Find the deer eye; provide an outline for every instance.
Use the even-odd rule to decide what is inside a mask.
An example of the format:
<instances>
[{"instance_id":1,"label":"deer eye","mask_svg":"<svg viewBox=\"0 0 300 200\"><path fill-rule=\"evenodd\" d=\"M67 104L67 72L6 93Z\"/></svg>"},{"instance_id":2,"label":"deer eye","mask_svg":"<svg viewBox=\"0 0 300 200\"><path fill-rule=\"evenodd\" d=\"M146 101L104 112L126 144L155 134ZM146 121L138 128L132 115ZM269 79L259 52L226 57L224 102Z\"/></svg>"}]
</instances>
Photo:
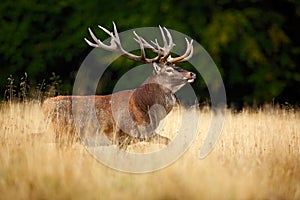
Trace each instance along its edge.
<instances>
[{"instance_id":1,"label":"deer eye","mask_svg":"<svg viewBox=\"0 0 300 200\"><path fill-rule=\"evenodd\" d=\"M166 72L170 73L173 72L174 69L171 67L167 67L166 70Z\"/></svg>"}]
</instances>

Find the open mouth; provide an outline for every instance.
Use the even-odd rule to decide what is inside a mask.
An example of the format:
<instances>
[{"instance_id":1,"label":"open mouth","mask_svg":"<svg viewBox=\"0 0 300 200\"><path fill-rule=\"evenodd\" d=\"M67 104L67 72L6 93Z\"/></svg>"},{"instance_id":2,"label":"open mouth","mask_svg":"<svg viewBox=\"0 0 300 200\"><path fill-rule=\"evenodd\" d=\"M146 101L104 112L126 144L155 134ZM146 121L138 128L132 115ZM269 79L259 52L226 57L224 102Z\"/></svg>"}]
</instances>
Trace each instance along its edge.
<instances>
[{"instance_id":1,"label":"open mouth","mask_svg":"<svg viewBox=\"0 0 300 200\"><path fill-rule=\"evenodd\" d=\"M192 78L185 78L187 77L183 78L189 83L190 83L194 82L195 78L191 77Z\"/></svg>"},{"instance_id":2,"label":"open mouth","mask_svg":"<svg viewBox=\"0 0 300 200\"><path fill-rule=\"evenodd\" d=\"M192 78L190 79L188 79L187 82L190 83L194 82L194 79Z\"/></svg>"}]
</instances>

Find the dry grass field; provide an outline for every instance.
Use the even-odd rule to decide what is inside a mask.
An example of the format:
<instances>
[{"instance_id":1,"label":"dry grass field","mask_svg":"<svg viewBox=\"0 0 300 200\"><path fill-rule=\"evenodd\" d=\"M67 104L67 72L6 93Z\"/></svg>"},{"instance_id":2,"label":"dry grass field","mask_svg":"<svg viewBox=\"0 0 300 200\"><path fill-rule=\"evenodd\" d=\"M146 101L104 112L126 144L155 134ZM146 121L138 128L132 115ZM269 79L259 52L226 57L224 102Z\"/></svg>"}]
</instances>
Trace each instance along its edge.
<instances>
[{"instance_id":1,"label":"dry grass field","mask_svg":"<svg viewBox=\"0 0 300 200\"><path fill-rule=\"evenodd\" d=\"M186 153L172 165L158 171L144 174L131 174L119 172L109 168L98 162L90 155L80 143L69 145L57 144L53 143L52 133L49 124L42 114L40 103L33 101L19 103L5 102L0 105L0 199L150 199L268 199L300 199L300 111L267 107L263 109L252 110L248 109L237 113L227 110L225 123L221 137L213 151L203 160L198 160L200 148L211 120L211 115L208 108L202 108L200 112L201 120L197 136L193 143ZM177 117L175 112L170 117Z\"/></svg>"}]
</instances>

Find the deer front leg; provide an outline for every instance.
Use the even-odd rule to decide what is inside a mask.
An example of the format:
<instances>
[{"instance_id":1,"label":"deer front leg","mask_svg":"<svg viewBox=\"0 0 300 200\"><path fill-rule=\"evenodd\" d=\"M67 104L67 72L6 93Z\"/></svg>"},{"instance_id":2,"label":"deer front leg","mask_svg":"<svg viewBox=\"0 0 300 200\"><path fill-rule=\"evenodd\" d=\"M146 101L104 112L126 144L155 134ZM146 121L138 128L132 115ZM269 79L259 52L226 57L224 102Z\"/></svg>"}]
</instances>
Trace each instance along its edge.
<instances>
[{"instance_id":1,"label":"deer front leg","mask_svg":"<svg viewBox=\"0 0 300 200\"><path fill-rule=\"evenodd\" d=\"M149 137L143 139L143 141L148 142L159 144L163 144L167 145L172 141L167 137L163 136L156 133L155 133Z\"/></svg>"},{"instance_id":2,"label":"deer front leg","mask_svg":"<svg viewBox=\"0 0 300 200\"><path fill-rule=\"evenodd\" d=\"M125 137L120 137L118 140L117 145L119 149L121 149L126 150L129 144L130 145L138 142L134 142L136 139L130 136L123 136Z\"/></svg>"},{"instance_id":3,"label":"deer front leg","mask_svg":"<svg viewBox=\"0 0 300 200\"><path fill-rule=\"evenodd\" d=\"M127 136L120 137L118 142L117 145L120 149L126 150L128 146L129 145L138 144L136 143L142 142L146 142L158 144L163 144L168 145L171 141L169 138L155 133L149 137L145 138L138 138L127 135Z\"/></svg>"},{"instance_id":4,"label":"deer front leg","mask_svg":"<svg viewBox=\"0 0 300 200\"><path fill-rule=\"evenodd\" d=\"M116 135L115 138L115 142L114 142L118 147L119 148L125 150L127 149L128 145L136 144L136 143L140 142L140 139L136 137L131 136L125 133L121 130L118 130Z\"/></svg>"}]
</instances>

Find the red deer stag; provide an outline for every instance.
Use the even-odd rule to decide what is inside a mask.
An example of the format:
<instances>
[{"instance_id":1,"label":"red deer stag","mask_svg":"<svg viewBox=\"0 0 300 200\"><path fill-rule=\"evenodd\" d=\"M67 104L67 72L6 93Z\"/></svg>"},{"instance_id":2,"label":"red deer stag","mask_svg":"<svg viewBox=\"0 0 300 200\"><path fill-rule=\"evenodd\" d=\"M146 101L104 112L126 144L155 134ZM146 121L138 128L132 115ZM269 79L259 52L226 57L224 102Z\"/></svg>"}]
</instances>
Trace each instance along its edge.
<instances>
[{"instance_id":1,"label":"red deer stag","mask_svg":"<svg viewBox=\"0 0 300 200\"><path fill-rule=\"evenodd\" d=\"M108 51L117 52L130 59L144 63L151 63L153 67L153 72L151 76L141 84L137 89L122 91L109 95L100 96L96 95L92 96L60 96L46 99L43 105L44 111L50 118L54 126L57 136L61 134L68 134L73 135L79 130L75 126L72 111L72 104L76 101L80 102L84 105L93 104L96 115L96 122L89 123L86 121L82 121L86 125L82 125L83 128L98 123L98 127L95 131L106 136L111 142L121 148L125 147L130 144L141 141L162 143L167 144L171 141L169 138L159 135L155 131L161 121L172 109L176 102L176 98L174 93L187 83L193 82L196 77L194 73L185 70L175 65L175 63L186 61L192 56L193 52L192 40L188 41L186 38L187 47L186 51L182 56L171 58L171 51L175 44L169 31L165 28L159 27L162 36L163 46L160 46L157 40L148 43L145 39L133 32L135 36L135 40L140 45L141 55L139 56L128 52L123 49L115 24L113 22L114 31L111 32L100 26L99 27L111 37L110 45L106 45L96 37L90 29L88 29L91 36L95 43L91 42L85 38L85 41L92 47L104 49ZM147 58L145 54L145 48L153 51L157 56L153 58ZM88 111L83 108L79 108L82 115L85 116ZM80 135L84 134L81 131Z\"/></svg>"}]
</instances>

